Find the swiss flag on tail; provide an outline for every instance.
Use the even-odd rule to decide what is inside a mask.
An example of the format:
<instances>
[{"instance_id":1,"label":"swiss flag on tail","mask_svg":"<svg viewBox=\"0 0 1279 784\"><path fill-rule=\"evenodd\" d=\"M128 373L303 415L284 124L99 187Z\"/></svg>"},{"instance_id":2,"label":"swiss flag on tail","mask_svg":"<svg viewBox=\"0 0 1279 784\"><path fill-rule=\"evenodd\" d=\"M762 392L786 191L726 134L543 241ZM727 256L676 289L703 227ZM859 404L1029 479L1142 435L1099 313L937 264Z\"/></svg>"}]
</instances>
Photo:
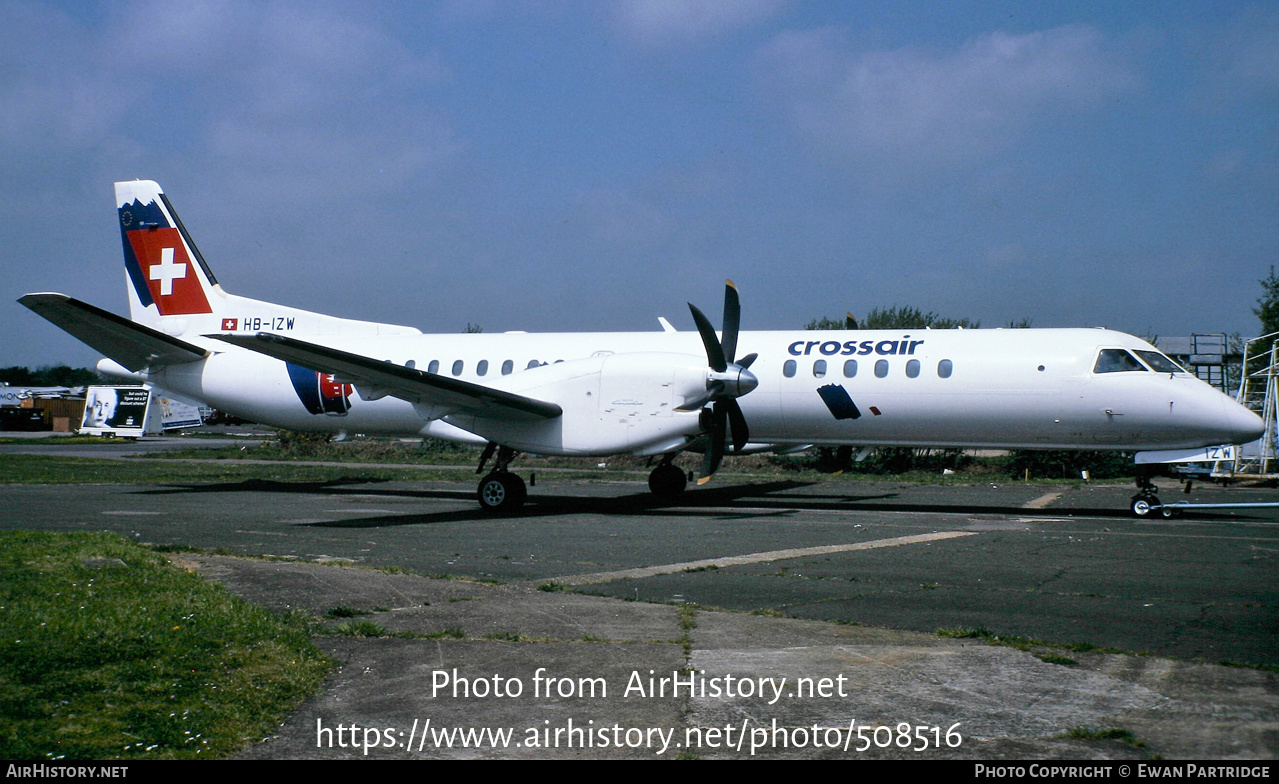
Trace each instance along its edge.
<instances>
[{"instance_id":1,"label":"swiss flag on tail","mask_svg":"<svg viewBox=\"0 0 1279 784\"><path fill-rule=\"evenodd\" d=\"M147 228L125 232L140 267L148 289L161 315L203 314L212 312L195 266L187 253L180 232L174 228Z\"/></svg>"}]
</instances>

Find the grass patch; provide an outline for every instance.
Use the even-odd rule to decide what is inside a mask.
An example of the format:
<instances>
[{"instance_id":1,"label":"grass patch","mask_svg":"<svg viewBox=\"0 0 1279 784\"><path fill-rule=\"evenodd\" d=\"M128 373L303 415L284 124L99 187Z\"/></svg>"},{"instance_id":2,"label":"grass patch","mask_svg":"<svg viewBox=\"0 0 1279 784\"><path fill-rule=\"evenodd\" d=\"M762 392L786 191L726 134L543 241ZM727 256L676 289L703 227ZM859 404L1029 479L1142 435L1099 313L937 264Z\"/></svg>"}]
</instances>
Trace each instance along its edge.
<instances>
[{"instance_id":1,"label":"grass patch","mask_svg":"<svg viewBox=\"0 0 1279 784\"><path fill-rule=\"evenodd\" d=\"M568 590L568 586L562 583L551 581L538 585L538 590L545 592L565 592Z\"/></svg>"},{"instance_id":2,"label":"grass patch","mask_svg":"<svg viewBox=\"0 0 1279 784\"><path fill-rule=\"evenodd\" d=\"M683 631L690 632L697 627L696 616L698 609L697 605L685 603L679 605L680 626Z\"/></svg>"},{"instance_id":3,"label":"grass patch","mask_svg":"<svg viewBox=\"0 0 1279 784\"><path fill-rule=\"evenodd\" d=\"M1069 739L1090 741L1111 740L1127 744L1136 748L1143 748L1145 744L1136 737L1131 731L1120 728L1093 728L1081 725L1068 730L1064 735Z\"/></svg>"},{"instance_id":4,"label":"grass patch","mask_svg":"<svg viewBox=\"0 0 1279 784\"><path fill-rule=\"evenodd\" d=\"M984 639L992 637L992 633L983 627L971 628L964 627L962 628L942 628L935 631L936 635L941 637L963 639Z\"/></svg>"},{"instance_id":5,"label":"grass patch","mask_svg":"<svg viewBox=\"0 0 1279 784\"><path fill-rule=\"evenodd\" d=\"M497 632L485 635L486 640L509 642L520 642L528 639L521 634L510 632Z\"/></svg>"},{"instance_id":6,"label":"grass patch","mask_svg":"<svg viewBox=\"0 0 1279 784\"><path fill-rule=\"evenodd\" d=\"M686 661L691 657L693 647L692 632L697 626L696 618L699 607L694 604L683 603L678 606L680 627L683 633L677 642L681 644Z\"/></svg>"},{"instance_id":7,"label":"grass patch","mask_svg":"<svg viewBox=\"0 0 1279 784\"><path fill-rule=\"evenodd\" d=\"M166 452L167 457L188 459L230 461L241 460L293 461L313 461L355 463L396 463L422 465L472 465L478 460L479 450L434 439L408 442L397 439L357 438L339 442L329 440L327 434L302 434L282 431L273 438L261 444L175 450Z\"/></svg>"},{"instance_id":8,"label":"grass patch","mask_svg":"<svg viewBox=\"0 0 1279 784\"><path fill-rule=\"evenodd\" d=\"M298 703L320 686L331 664L309 641L305 620L291 616L280 617L242 601L191 572L176 568L159 555L113 534L51 534L17 531L0 534L0 759L123 759L223 757L263 737Z\"/></svg>"},{"instance_id":9,"label":"grass patch","mask_svg":"<svg viewBox=\"0 0 1279 784\"><path fill-rule=\"evenodd\" d=\"M1014 648L1032 653L1034 648L1054 648L1083 653L1100 653L1130 655L1148 655L1143 653L1114 648L1097 646L1087 642L1057 643L1022 636L996 634L983 627L969 628L944 628L936 630L936 634L941 637L964 639L978 639L991 644ZM1049 663L1061 663L1078 664L1073 660L1060 656L1065 661L1053 661ZM1050 661L1043 656L1039 656L1043 660ZM1044 654L1050 657L1054 654Z\"/></svg>"},{"instance_id":10,"label":"grass patch","mask_svg":"<svg viewBox=\"0 0 1279 784\"><path fill-rule=\"evenodd\" d=\"M43 445L47 444L58 445L65 445L108 444L117 445L121 444L123 439L106 438L99 436L77 435L69 436L51 436L47 439L39 439L4 437L0 437L0 445Z\"/></svg>"},{"instance_id":11,"label":"grass patch","mask_svg":"<svg viewBox=\"0 0 1279 784\"><path fill-rule=\"evenodd\" d=\"M1066 656L1054 653L1037 654L1039 659L1047 663L1058 664L1065 666L1077 666L1078 662Z\"/></svg>"},{"instance_id":12,"label":"grass patch","mask_svg":"<svg viewBox=\"0 0 1279 784\"><path fill-rule=\"evenodd\" d=\"M423 639L465 639L466 633L459 627L448 627L441 631L425 635Z\"/></svg>"},{"instance_id":13,"label":"grass patch","mask_svg":"<svg viewBox=\"0 0 1279 784\"><path fill-rule=\"evenodd\" d=\"M342 636L369 638L390 636L388 630L379 624L366 620L349 621L333 629L333 633Z\"/></svg>"},{"instance_id":14,"label":"grass patch","mask_svg":"<svg viewBox=\"0 0 1279 784\"><path fill-rule=\"evenodd\" d=\"M83 484L221 482L315 482L429 480L453 481L473 473L466 469L397 467L292 465L287 463L265 464L246 464L227 461L175 460L137 458L123 460L16 454L0 454L0 484Z\"/></svg>"},{"instance_id":15,"label":"grass patch","mask_svg":"<svg viewBox=\"0 0 1279 784\"><path fill-rule=\"evenodd\" d=\"M330 609L324 613L325 617L337 619L338 618L353 618L358 616L371 614L372 611L348 607L344 605L340 605Z\"/></svg>"}]
</instances>

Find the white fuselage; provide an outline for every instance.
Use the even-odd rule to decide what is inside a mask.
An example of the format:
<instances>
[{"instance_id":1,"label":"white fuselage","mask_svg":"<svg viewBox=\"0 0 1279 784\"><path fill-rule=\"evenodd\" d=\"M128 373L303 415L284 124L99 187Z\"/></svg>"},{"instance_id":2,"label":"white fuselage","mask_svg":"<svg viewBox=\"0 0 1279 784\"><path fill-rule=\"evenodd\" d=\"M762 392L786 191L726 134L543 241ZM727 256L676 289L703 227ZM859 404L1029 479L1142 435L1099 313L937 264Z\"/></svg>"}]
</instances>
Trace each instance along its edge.
<instances>
[{"instance_id":1,"label":"white fuselage","mask_svg":"<svg viewBox=\"0 0 1279 784\"><path fill-rule=\"evenodd\" d=\"M1099 329L1001 329L989 330L793 331L741 332L738 354L759 353L751 368L759 387L739 399L754 445L836 444L894 446L1154 450L1198 447L1256 438L1257 419L1252 413L1191 375L1150 370L1096 373L1093 367L1102 348L1155 349L1128 334ZM335 432L429 435L471 442L495 441L516 449L546 454L658 454L683 448L702 431L697 413L676 410L705 386L707 359L697 332L395 335L296 335L324 345L561 405L564 416L539 423L469 417L403 400L358 388L348 392L344 411L312 413L303 404L283 361L216 341L187 337L217 353L207 359L152 372L149 381L248 419L290 429ZM834 398L852 403L831 406L817 390L836 386Z\"/></svg>"}]
</instances>

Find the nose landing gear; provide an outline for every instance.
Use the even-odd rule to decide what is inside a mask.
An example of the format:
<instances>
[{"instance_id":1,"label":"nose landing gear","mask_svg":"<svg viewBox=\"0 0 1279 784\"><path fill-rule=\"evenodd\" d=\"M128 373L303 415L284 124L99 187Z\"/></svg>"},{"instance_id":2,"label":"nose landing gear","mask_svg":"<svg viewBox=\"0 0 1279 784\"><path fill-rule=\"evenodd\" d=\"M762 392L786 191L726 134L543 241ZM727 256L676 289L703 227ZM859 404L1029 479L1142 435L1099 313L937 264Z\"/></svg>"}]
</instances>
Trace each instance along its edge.
<instances>
[{"instance_id":1,"label":"nose landing gear","mask_svg":"<svg viewBox=\"0 0 1279 784\"><path fill-rule=\"evenodd\" d=\"M1130 510L1135 517L1142 518L1157 514L1165 519L1179 516L1180 510L1170 506L1162 505L1156 493L1157 489L1147 474L1139 474L1136 480L1138 493L1132 497L1130 504Z\"/></svg>"}]
</instances>

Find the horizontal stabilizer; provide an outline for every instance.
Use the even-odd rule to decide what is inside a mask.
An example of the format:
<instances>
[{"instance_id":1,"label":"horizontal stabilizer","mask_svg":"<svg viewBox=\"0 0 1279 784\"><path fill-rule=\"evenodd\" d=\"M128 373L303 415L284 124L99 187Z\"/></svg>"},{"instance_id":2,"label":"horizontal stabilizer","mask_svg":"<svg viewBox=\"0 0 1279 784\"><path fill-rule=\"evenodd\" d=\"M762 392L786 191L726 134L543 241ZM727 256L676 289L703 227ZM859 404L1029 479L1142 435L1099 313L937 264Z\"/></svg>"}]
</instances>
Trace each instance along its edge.
<instances>
[{"instance_id":1,"label":"horizontal stabilizer","mask_svg":"<svg viewBox=\"0 0 1279 784\"><path fill-rule=\"evenodd\" d=\"M208 357L208 352L196 346L89 304L59 293L35 293L20 297L19 302L86 344L133 372L149 367L187 363Z\"/></svg>"},{"instance_id":2,"label":"horizontal stabilizer","mask_svg":"<svg viewBox=\"0 0 1279 784\"><path fill-rule=\"evenodd\" d=\"M463 413L478 416L500 416L507 419L533 420L554 419L563 413L559 405L372 358L269 333L258 333L252 336L216 334L208 336L288 362L338 376L344 381L418 404L446 408L452 413Z\"/></svg>"}]
</instances>

